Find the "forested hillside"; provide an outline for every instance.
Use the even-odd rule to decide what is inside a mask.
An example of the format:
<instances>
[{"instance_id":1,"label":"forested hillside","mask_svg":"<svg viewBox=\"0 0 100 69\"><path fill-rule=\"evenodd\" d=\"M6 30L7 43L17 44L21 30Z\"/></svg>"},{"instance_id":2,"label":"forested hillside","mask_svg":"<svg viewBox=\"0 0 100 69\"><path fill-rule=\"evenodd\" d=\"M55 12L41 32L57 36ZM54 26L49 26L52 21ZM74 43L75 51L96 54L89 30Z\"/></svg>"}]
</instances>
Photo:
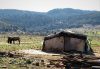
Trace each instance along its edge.
<instances>
[{"instance_id":1,"label":"forested hillside","mask_svg":"<svg viewBox=\"0 0 100 69\"><path fill-rule=\"evenodd\" d=\"M92 11L82 10L67 8L63 9L54 9L47 12L37 12L17 10L11 9L0 9L0 32L6 32L15 31L15 32L19 30L21 31L34 33L35 32L48 32L54 30L64 29L69 28L83 27L83 25L100 25L100 11Z\"/></svg>"}]
</instances>

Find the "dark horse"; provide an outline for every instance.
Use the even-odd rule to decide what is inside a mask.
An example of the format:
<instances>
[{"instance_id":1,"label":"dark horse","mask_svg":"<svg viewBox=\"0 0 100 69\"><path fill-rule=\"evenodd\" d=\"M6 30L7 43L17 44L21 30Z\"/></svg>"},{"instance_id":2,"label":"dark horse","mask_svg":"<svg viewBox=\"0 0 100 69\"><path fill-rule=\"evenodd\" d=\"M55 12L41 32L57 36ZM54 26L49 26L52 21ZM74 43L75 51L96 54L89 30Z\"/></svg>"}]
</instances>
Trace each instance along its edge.
<instances>
[{"instance_id":1,"label":"dark horse","mask_svg":"<svg viewBox=\"0 0 100 69\"><path fill-rule=\"evenodd\" d=\"M8 37L8 43L13 44L11 43L15 44L15 41L18 41L20 45L20 37Z\"/></svg>"}]
</instances>

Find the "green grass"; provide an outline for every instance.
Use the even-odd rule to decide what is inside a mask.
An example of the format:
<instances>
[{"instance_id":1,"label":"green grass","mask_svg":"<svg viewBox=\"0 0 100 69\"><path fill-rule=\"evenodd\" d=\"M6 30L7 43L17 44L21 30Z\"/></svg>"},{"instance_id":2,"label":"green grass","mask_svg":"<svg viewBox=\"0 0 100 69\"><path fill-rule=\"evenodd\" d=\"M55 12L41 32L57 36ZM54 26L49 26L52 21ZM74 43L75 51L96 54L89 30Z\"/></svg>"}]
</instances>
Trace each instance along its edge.
<instances>
[{"instance_id":1,"label":"green grass","mask_svg":"<svg viewBox=\"0 0 100 69\"><path fill-rule=\"evenodd\" d=\"M94 39L91 41L92 46L100 46L100 40Z\"/></svg>"},{"instance_id":2,"label":"green grass","mask_svg":"<svg viewBox=\"0 0 100 69\"><path fill-rule=\"evenodd\" d=\"M4 35L0 35L0 39L1 37L0 42L0 51L12 51L26 49L41 49L42 47L43 40L43 36L34 36L26 35L22 35L20 36L21 40L21 42L22 43L18 44L17 40L15 44L8 44L7 41L7 36L4 37Z\"/></svg>"},{"instance_id":3,"label":"green grass","mask_svg":"<svg viewBox=\"0 0 100 69\"><path fill-rule=\"evenodd\" d=\"M17 41L16 42L15 44L8 44L7 41L7 35L6 34L2 34L1 36L0 34L0 51L12 51L26 49L42 49L43 37L44 36L39 36L25 35L20 35L21 40L21 44L19 45ZM98 37L94 36L91 32L88 32L87 36L88 34L88 38L92 40L91 43L92 46L100 46L100 37ZM98 33L99 35L99 32ZM91 33L91 34L90 35L90 33Z\"/></svg>"},{"instance_id":4,"label":"green grass","mask_svg":"<svg viewBox=\"0 0 100 69\"><path fill-rule=\"evenodd\" d=\"M91 41L91 46L100 46L100 37L92 36L93 37L89 36L88 39L90 43Z\"/></svg>"},{"instance_id":5,"label":"green grass","mask_svg":"<svg viewBox=\"0 0 100 69\"><path fill-rule=\"evenodd\" d=\"M91 42L91 46L100 46L100 31L94 30L92 30L88 31L90 30L86 31L87 32L83 34L85 34L89 37L88 38Z\"/></svg>"}]
</instances>

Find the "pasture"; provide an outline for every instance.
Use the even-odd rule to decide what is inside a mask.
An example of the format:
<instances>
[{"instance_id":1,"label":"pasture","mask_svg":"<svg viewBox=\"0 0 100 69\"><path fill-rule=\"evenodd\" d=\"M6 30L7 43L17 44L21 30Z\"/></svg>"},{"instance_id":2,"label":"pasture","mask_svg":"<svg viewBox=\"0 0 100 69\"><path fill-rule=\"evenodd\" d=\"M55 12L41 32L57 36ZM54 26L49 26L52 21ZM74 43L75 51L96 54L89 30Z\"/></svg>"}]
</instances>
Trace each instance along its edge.
<instances>
[{"instance_id":1,"label":"pasture","mask_svg":"<svg viewBox=\"0 0 100 69\"><path fill-rule=\"evenodd\" d=\"M8 44L7 41L7 37L9 37L5 34L1 34L0 37L0 51L13 51L27 49L37 49L41 50L42 48L42 47L44 36L28 35L21 35L19 36L21 40L21 42L19 45L18 41L15 41L15 44ZM90 33L88 33L88 39L90 44L91 42L91 45L93 48L98 47L100 46L100 35L99 37L92 34L90 36Z\"/></svg>"},{"instance_id":2,"label":"pasture","mask_svg":"<svg viewBox=\"0 0 100 69\"><path fill-rule=\"evenodd\" d=\"M37 36L27 35L23 35L19 36L21 40L21 42L19 45L17 40L16 42L15 40L15 44L8 44L7 41L7 35L0 35L0 51L13 51L25 49L41 49L42 48L43 36Z\"/></svg>"}]
</instances>

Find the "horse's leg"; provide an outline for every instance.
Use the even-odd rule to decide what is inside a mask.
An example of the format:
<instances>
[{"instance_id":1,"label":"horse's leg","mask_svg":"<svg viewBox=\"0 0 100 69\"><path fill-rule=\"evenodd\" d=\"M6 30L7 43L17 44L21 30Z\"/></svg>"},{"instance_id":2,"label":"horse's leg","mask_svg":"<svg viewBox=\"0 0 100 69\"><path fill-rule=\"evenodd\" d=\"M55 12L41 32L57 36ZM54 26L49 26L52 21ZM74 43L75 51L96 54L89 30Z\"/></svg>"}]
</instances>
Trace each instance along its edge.
<instances>
[{"instance_id":1,"label":"horse's leg","mask_svg":"<svg viewBox=\"0 0 100 69\"><path fill-rule=\"evenodd\" d=\"M13 44L15 44L15 40L13 40Z\"/></svg>"},{"instance_id":2,"label":"horse's leg","mask_svg":"<svg viewBox=\"0 0 100 69\"><path fill-rule=\"evenodd\" d=\"M9 39L7 41L9 44Z\"/></svg>"},{"instance_id":3,"label":"horse's leg","mask_svg":"<svg viewBox=\"0 0 100 69\"><path fill-rule=\"evenodd\" d=\"M10 44L12 44L12 40L9 40Z\"/></svg>"},{"instance_id":4,"label":"horse's leg","mask_svg":"<svg viewBox=\"0 0 100 69\"><path fill-rule=\"evenodd\" d=\"M18 41L20 45L20 40L18 40Z\"/></svg>"},{"instance_id":5,"label":"horse's leg","mask_svg":"<svg viewBox=\"0 0 100 69\"><path fill-rule=\"evenodd\" d=\"M7 41L9 44L9 39Z\"/></svg>"}]
</instances>

